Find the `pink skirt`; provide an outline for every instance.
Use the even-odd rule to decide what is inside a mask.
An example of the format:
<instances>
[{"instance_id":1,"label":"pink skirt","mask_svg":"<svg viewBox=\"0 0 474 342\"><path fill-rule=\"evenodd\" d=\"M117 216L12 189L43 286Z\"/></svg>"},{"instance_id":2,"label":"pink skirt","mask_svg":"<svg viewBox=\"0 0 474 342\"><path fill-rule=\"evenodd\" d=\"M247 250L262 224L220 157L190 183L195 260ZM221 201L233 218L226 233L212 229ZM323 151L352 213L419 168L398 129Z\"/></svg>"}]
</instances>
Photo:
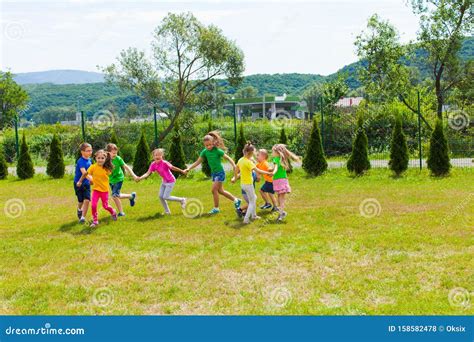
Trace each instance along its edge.
<instances>
[{"instance_id":1,"label":"pink skirt","mask_svg":"<svg viewBox=\"0 0 474 342\"><path fill-rule=\"evenodd\" d=\"M290 186L287 178L284 178L280 179L274 179L273 182L273 187L275 192L279 194L291 193L291 188Z\"/></svg>"}]
</instances>

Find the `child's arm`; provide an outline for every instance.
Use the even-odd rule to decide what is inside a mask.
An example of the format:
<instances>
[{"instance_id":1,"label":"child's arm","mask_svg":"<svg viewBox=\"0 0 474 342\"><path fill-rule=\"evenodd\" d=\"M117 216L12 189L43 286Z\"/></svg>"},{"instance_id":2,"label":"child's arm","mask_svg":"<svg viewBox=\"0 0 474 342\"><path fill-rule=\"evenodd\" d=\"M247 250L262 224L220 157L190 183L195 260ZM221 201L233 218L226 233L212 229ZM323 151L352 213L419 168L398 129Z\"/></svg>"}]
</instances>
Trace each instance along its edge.
<instances>
[{"instance_id":1,"label":"child's arm","mask_svg":"<svg viewBox=\"0 0 474 342\"><path fill-rule=\"evenodd\" d=\"M203 160L201 156L195 161L195 162L184 170L185 173L189 173L188 172L196 167L201 164Z\"/></svg>"},{"instance_id":2,"label":"child's arm","mask_svg":"<svg viewBox=\"0 0 474 342\"><path fill-rule=\"evenodd\" d=\"M87 170L84 168L80 168L80 170L83 176L85 173L87 178L91 183L92 181L92 177L89 175L87 175Z\"/></svg>"},{"instance_id":3,"label":"child's arm","mask_svg":"<svg viewBox=\"0 0 474 342\"><path fill-rule=\"evenodd\" d=\"M257 173L258 174L274 175L273 174L272 172L262 170L256 167L251 170L255 170ZM257 178L258 180L258 176L257 174Z\"/></svg>"},{"instance_id":4,"label":"child's arm","mask_svg":"<svg viewBox=\"0 0 474 342\"><path fill-rule=\"evenodd\" d=\"M91 179L88 177L90 177L87 172L86 170L85 172L81 174L83 175L81 177L76 184L79 187L83 186L82 185L83 180L87 177L89 178L87 179ZM84 170L86 169L82 168L81 168L81 173L83 169Z\"/></svg>"},{"instance_id":5,"label":"child's arm","mask_svg":"<svg viewBox=\"0 0 474 342\"><path fill-rule=\"evenodd\" d=\"M124 164L123 166L126 171L132 176L135 181L138 177L133 171L127 164Z\"/></svg>"},{"instance_id":6,"label":"child's arm","mask_svg":"<svg viewBox=\"0 0 474 342\"><path fill-rule=\"evenodd\" d=\"M181 174L186 174L186 171L172 165L170 165L170 169L173 171L183 173Z\"/></svg>"},{"instance_id":7,"label":"child's arm","mask_svg":"<svg viewBox=\"0 0 474 342\"><path fill-rule=\"evenodd\" d=\"M235 162L234 165L234 175L231 180L232 183L236 183L235 182L240 176L240 171L239 167L235 165Z\"/></svg>"},{"instance_id":8,"label":"child's arm","mask_svg":"<svg viewBox=\"0 0 474 342\"><path fill-rule=\"evenodd\" d=\"M228 160L234 170L235 173L236 166L237 167L234 161L231 157L226 154L224 154L223 157L224 159Z\"/></svg>"},{"instance_id":9,"label":"child's arm","mask_svg":"<svg viewBox=\"0 0 474 342\"><path fill-rule=\"evenodd\" d=\"M139 177L137 176L138 177L134 180L137 182L138 182L149 177L151 175L151 171L149 169L146 173Z\"/></svg>"}]
</instances>

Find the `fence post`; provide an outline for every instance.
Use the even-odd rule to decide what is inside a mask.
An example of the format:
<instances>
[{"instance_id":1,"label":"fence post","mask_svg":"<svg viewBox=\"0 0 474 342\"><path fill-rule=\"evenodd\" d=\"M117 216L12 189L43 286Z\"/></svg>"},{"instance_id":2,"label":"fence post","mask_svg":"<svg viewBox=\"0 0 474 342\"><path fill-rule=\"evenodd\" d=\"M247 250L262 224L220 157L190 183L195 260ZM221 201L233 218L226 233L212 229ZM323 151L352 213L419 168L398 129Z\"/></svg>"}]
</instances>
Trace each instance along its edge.
<instances>
[{"instance_id":1,"label":"fence post","mask_svg":"<svg viewBox=\"0 0 474 342\"><path fill-rule=\"evenodd\" d=\"M233 99L233 114L234 132L234 143L235 149L237 146L237 134L236 117L236 108L235 99Z\"/></svg>"},{"instance_id":2,"label":"fence post","mask_svg":"<svg viewBox=\"0 0 474 342\"><path fill-rule=\"evenodd\" d=\"M18 115L15 115L14 123L15 129L15 141L16 155L17 161L19 158L19 142L18 125Z\"/></svg>"},{"instance_id":3,"label":"fence post","mask_svg":"<svg viewBox=\"0 0 474 342\"><path fill-rule=\"evenodd\" d=\"M323 102L323 98L321 95L320 99L320 103L321 117L321 137L323 149L324 149L325 143L325 134L324 117Z\"/></svg>"},{"instance_id":4,"label":"fence post","mask_svg":"<svg viewBox=\"0 0 474 342\"><path fill-rule=\"evenodd\" d=\"M156 106L153 107L154 113L154 142L155 146L153 147L157 148L158 146L158 134L157 117L157 113Z\"/></svg>"},{"instance_id":5,"label":"fence post","mask_svg":"<svg viewBox=\"0 0 474 342\"><path fill-rule=\"evenodd\" d=\"M83 142L87 141L86 140L85 125L84 111L81 111L81 120L82 134Z\"/></svg>"},{"instance_id":6,"label":"fence post","mask_svg":"<svg viewBox=\"0 0 474 342\"><path fill-rule=\"evenodd\" d=\"M419 155L419 164L420 172L422 169L422 154L421 135L421 118L420 99L420 93L418 90L417 95L417 101L418 121L418 135Z\"/></svg>"}]
</instances>

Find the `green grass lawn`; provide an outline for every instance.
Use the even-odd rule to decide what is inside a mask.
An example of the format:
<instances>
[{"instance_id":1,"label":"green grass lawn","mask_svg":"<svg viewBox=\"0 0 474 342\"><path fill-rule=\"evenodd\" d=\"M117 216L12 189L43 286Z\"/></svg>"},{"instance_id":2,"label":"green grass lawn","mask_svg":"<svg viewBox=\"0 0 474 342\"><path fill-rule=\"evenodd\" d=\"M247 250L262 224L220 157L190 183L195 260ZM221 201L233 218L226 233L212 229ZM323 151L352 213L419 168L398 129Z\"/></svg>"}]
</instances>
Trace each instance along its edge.
<instances>
[{"instance_id":1,"label":"green grass lawn","mask_svg":"<svg viewBox=\"0 0 474 342\"><path fill-rule=\"evenodd\" d=\"M75 202L71 178L52 180L40 175L24 182L11 178L0 183L0 314L314 314L318 315L363 314L474 314L474 288L473 257L474 169L455 169L450 177L441 179L430 178L426 171L411 170L402 179L393 179L387 170L373 170L362 178L352 178L343 170L332 170L322 177L309 180L298 170L289 178L294 191L288 202L289 215L285 223L276 224L271 216L263 214L262 220L243 227L237 220L230 201L221 202L222 213L214 217L185 218L176 202L171 204L172 216L164 217L157 197L160 181L155 177L137 184L129 181L124 184L124 192L137 190L138 204L132 209L125 203L127 216L113 223L100 208L101 225L94 230L76 223ZM213 206L209 182L196 173L193 178L178 181L173 195L197 198L203 202L205 212ZM371 207L361 213L360 204L367 199L375 199L380 205L379 216L369 217ZM8 199L20 199L25 206L16 218L14 205ZM226 183L228 190L239 194L239 186Z\"/></svg>"}]
</instances>

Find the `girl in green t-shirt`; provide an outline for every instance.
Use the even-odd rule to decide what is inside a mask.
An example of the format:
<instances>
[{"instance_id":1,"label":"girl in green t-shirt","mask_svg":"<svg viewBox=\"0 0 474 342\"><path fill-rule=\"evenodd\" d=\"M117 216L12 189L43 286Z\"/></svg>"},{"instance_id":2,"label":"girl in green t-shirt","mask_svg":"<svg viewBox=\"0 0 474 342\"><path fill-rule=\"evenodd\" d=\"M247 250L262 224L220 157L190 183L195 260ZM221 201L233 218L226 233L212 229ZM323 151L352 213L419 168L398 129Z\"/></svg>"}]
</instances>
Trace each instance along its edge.
<instances>
[{"instance_id":1,"label":"girl in green t-shirt","mask_svg":"<svg viewBox=\"0 0 474 342\"><path fill-rule=\"evenodd\" d=\"M301 159L286 148L285 144L275 144L272 149L272 153L274 166L273 171L273 187L274 191L278 194L279 209L279 215L277 219L278 221L282 221L287 216L287 212L284 211L285 205L285 198L286 194L291 192L291 188L288 180L287 171L290 167L289 160L299 161Z\"/></svg>"},{"instance_id":2,"label":"girl in green t-shirt","mask_svg":"<svg viewBox=\"0 0 474 342\"><path fill-rule=\"evenodd\" d=\"M222 158L227 159L235 171L236 165L232 158L225 153L226 148L222 138L216 131L213 131L204 136L203 141L205 147L201 152L199 158L190 166L185 170L185 174L202 163L203 159L206 158L211 169L212 191L214 202L214 207L208 214L216 214L220 212L219 205L219 195L221 195L233 202L236 209L240 208L241 200L222 188L226 177L226 174L222 164Z\"/></svg>"}]
</instances>

